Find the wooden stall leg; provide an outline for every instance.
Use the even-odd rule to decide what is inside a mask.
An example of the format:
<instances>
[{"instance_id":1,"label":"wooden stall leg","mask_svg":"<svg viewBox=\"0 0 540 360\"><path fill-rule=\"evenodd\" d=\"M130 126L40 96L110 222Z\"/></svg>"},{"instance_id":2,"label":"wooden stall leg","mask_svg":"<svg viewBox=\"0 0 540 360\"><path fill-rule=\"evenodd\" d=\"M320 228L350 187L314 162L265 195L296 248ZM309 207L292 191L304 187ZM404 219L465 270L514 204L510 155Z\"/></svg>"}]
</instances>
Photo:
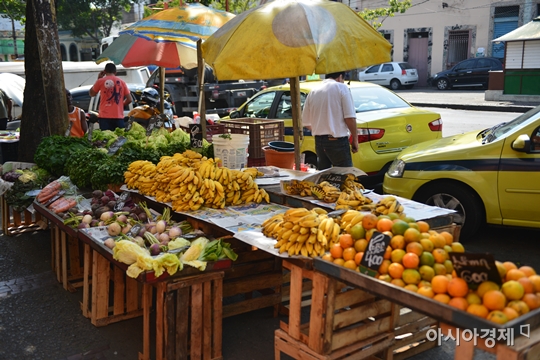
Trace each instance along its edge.
<instances>
[{"instance_id":1,"label":"wooden stall leg","mask_svg":"<svg viewBox=\"0 0 540 360\"><path fill-rule=\"evenodd\" d=\"M92 260L91 251L89 244L84 244L84 262L83 267L84 265L83 272L83 291L82 312L83 316L89 318L91 315L89 311L89 303L90 283L91 285L90 278L90 272Z\"/></svg>"},{"instance_id":2,"label":"wooden stall leg","mask_svg":"<svg viewBox=\"0 0 540 360\"><path fill-rule=\"evenodd\" d=\"M152 299L152 288L150 284L143 284L142 296L143 318L143 352L139 354L139 360L150 360L150 314Z\"/></svg>"},{"instance_id":3,"label":"wooden stall leg","mask_svg":"<svg viewBox=\"0 0 540 360\"><path fill-rule=\"evenodd\" d=\"M166 320L164 316L164 309L166 289L166 283L160 283L157 285L156 306L156 360L162 360L163 358L164 345L163 340L164 323Z\"/></svg>"},{"instance_id":4,"label":"wooden stall leg","mask_svg":"<svg viewBox=\"0 0 540 360\"><path fill-rule=\"evenodd\" d=\"M216 358L221 357L222 353L222 318L223 312L222 307L223 295L222 297L223 289L223 285L222 281L213 281L212 292L212 309L211 309L214 313L213 320L214 318L212 332L213 336L212 343L212 359Z\"/></svg>"},{"instance_id":5,"label":"wooden stall leg","mask_svg":"<svg viewBox=\"0 0 540 360\"><path fill-rule=\"evenodd\" d=\"M61 259L60 230L56 225L55 228L54 235L55 251L55 270L57 277L57 281L61 283L62 282L61 273L62 275Z\"/></svg>"},{"instance_id":6,"label":"wooden stall leg","mask_svg":"<svg viewBox=\"0 0 540 360\"><path fill-rule=\"evenodd\" d=\"M201 350L202 346L203 320L203 303L203 293L202 284L198 283L191 286L192 291L191 294L191 315L190 348L190 359L195 360L202 359L202 354Z\"/></svg>"},{"instance_id":7,"label":"wooden stall leg","mask_svg":"<svg viewBox=\"0 0 540 360\"><path fill-rule=\"evenodd\" d=\"M97 251L93 251L93 263L92 286L92 324L99 327L97 320L108 317L108 306L110 278L110 262L104 257L100 255Z\"/></svg>"}]
</instances>

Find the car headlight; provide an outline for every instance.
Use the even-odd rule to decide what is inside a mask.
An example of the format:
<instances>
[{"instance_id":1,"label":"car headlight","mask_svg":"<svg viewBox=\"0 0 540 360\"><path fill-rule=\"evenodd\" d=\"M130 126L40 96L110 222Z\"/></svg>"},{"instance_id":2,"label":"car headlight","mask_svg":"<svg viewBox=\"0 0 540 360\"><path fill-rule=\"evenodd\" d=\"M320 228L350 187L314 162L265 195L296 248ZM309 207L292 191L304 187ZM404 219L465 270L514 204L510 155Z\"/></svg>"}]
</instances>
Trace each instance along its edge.
<instances>
[{"instance_id":1,"label":"car headlight","mask_svg":"<svg viewBox=\"0 0 540 360\"><path fill-rule=\"evenodd\" d=\"M387 174L391 177L402 177L405 167L405 163L403 160L399 159L395 159L388 169Z\"/></svg>"}]
</instances>

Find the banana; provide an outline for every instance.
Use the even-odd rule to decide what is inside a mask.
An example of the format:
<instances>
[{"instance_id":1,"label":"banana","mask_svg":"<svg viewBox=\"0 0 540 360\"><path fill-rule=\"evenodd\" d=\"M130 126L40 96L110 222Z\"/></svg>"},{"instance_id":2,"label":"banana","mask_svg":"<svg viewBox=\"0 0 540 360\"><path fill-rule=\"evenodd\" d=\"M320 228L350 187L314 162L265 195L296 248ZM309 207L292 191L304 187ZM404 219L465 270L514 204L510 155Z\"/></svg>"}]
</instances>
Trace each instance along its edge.
<instances>
[{"instance_id":1,"label":"banana","mask_svg":"<svg viewBox=\"0 0 540 360\"><path fill-rule=\"evenodd\" d=\"M338 224L334 224L334 228L331 237L331 243L337 243L338 241L339 234L341 229L339 225Z\"/></svg>"},{"instance_id":2,"label":"banana","mask_svg":"<svg viewBox=\"0 0 540 360\"><path fill-rule=\"evenodd\" d=\"M357 212L357 215L350 221L351 227L357 224L362 220L364 215L360 212Z\"/></svg>"}]
</instances>

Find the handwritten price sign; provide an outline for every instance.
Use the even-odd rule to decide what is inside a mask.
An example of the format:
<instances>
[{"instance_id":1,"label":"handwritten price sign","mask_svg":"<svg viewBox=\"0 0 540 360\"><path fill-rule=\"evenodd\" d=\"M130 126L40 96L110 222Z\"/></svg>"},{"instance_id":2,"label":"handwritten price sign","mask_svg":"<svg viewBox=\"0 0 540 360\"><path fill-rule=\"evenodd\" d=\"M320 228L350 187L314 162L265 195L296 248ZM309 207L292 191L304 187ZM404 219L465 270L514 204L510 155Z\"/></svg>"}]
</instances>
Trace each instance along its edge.
<instances>
[{"instance_id":1,"label":"handwritten price sign","mask_svg":"<svg viewBox=\"0 0 540 360\"><path fill-rule=\"evenodd\" d=\"M462 253L450 252L449 255L453 265L454 269L459 277L464 279L469 285L474 288L484 281L492 281L498 284L502 284L502 280L500 276L492 254L484 253Z\"/></svg>"},{"instance_id":2,"label":"handwritten price sign","mask_svg":"<svg viewBox=\"0 0 540 360\"><path fill-rule=\"evenodd\" d=\"M379 232L374 232L371 238L360 263L360 272L373 276L374 276L379 269L384 259L383 257L389 244L391 239L389 236Z\"/></svg>"}]
</instances>

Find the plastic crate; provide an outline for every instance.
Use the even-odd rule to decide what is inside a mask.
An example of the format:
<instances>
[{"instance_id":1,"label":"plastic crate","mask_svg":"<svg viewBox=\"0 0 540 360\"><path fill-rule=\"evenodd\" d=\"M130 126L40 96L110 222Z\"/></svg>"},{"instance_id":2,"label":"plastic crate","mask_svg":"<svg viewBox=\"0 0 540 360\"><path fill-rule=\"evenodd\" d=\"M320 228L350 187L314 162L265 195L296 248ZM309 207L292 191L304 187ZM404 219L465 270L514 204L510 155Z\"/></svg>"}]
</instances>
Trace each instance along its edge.
<instances>
[{"instance_id":1,"label":"plastic crate","mask_svg":"<svg viewBox=\"0 0 540 360\"><path fill-rule=\"evenodd\" d=\"M236 134L248 134L250 141L248 149L249 157L257 159L266 157L262 149L262 148L272 141L284 141L284 124L283 120L270 120L254 118L241 118L237 119L220 120L220 123L225 125L226 132Z\"/></svg>"}]
</instances>

